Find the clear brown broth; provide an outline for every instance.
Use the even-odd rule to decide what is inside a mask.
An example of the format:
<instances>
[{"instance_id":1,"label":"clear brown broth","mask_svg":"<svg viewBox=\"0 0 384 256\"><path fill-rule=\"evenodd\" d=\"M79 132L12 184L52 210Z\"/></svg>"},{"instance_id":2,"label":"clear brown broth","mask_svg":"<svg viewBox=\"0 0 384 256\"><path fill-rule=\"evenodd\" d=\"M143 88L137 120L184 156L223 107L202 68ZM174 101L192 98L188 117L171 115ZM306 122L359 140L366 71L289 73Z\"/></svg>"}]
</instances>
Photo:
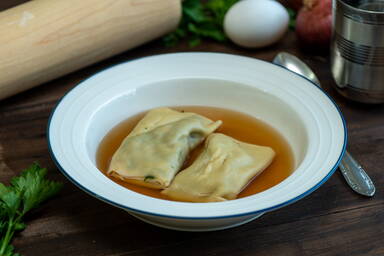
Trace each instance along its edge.
<instances>
[{"instance_id":1,"label":"clear brown broth","mask_svg":"<svg viewBox=\"0 0 384 256\"><path fill-rule=\"evenodd\" d=\"M249 115L235 111L222 108L199 106L185 106L181 107L171 107L177 110L197 113L213 120L222 120L223 124L216 132L222 133L244 142L265 146L273 148L276 153L273 163L246 187L237 197L240 198L252 195L268 189L276 185L285 179L293 172L294 166L294 160L293 153L289 145L283 136L278 133L274 128L263 122ZM115 127L104 137L99 146L96 158L98 168L109 178L122 186L138 193L157 198L171 200L166 196L160 193L160 190L151 189L130 184L109 176L106 174L110 162L113 155L120 145L123 140L131 131L138 122L146 113L140 113L122 122ZM184 166L188 167L196 158L202 150L202 145L192 151Z\"/></svg>"}]
</instances>

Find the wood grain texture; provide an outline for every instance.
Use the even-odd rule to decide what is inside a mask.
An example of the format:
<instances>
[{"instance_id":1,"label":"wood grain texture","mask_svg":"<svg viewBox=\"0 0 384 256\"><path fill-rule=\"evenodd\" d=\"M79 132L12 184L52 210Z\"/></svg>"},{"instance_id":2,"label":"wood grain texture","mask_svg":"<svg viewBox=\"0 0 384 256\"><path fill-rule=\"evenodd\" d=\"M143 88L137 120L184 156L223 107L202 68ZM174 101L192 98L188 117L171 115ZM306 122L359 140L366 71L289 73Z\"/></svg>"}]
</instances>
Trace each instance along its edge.
<instances>
[{"instance_id":1,"label":"wood grain texture","mask_svg":"<svg viewBox=\"0 0 384 256\"><path fill-rule=\"evenodd\" d=\"M38 161L44 166L50 169L49 177L64 182L65 186L59 196L28 217L28 228L17 235L14 241L17 251L26 256L42 255L47 256L72 255L128 255L132 256L151 255L199 255L264 256L277 255L292 256L297 255L314 256L384 256L384 177L383 173L384 159L384 105L369 106L351 102L341 97L331 88L334 84L330 73L328 57L311 56L305 54L298 49L295 37L291 32L284 40L274 46L259 50L243 50L231 44L217 44L209 41L193 49L184 44L171 48L164 48L159 40L76 72L0 102L0 181L4 182L34 161ZM86 194L65 179L49 157L46 138L46 125L50 113L60 98L83 79L109 66L140 57L167 52L196 51L224 52L248 56L271 61L276 53L283 50L294 54L304 60L316 71L324 88L335 100L345 115L349 131L349 150L361 163L375 182L377 189L376 195L370 199L362 197L352 192L343 179L340 173L336 172L326 183L310 195L294 204L264 215L259 219L234 229L207 233L188 233L171 231L154 227L137 220L121 210L106 204ZM6 8L13 0L1 0L0 7Z\"/></svg>"},{"instance_id":2,"label":"wood grain texture","mask_svg":"<svg viewBox=\"0 0 384 256\"><path fill-rule=\"evenodd\" d=\"M0 79L0 99L4 98L84 67L127 50L165 34L176 27L180 19L180 0L53 0L36 0L7 10L0 13L0 42L0 52L1 60L0 71L2 75Z\"/></svg>"}]
</instances>

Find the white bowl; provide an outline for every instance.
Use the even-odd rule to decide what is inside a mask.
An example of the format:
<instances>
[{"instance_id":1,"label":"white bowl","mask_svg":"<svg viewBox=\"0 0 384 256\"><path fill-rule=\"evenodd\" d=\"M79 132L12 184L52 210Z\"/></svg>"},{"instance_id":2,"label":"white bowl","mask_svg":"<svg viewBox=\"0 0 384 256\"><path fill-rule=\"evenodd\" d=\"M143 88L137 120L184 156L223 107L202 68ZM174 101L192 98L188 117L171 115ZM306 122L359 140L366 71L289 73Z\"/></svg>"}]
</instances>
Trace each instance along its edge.
<instances>
[{"instance_id":1,"label":"white bowl","mask_svg":"<svg viewBox=\"0 0 384 256\"><path fill-rule=\"evenodd\" d=\"M344 153L346 144L346 127L343 117L334 103L323 91L307 80L285 69L260 60L232 55L212 53L179 53L154 56L140 59L118 65L101 72L82 82L63 97L51 116L48 129L48 139L52 157L65 176L82 189L95 197L115 206L126 210L131 214L147 222L170 229L194 231L217 230L236 226L250 221L266 212L274 210L297 201L314 191L330 177L336 169ZM244 112L262 120L275 128L286 138L293 150L295 158L295 172L279 184L263 192L245 198L223 202L211 203L188 203L163 200L150 197L131 191L115 183L103 175L96 167L96 151L100 142L110 129L132 115L157 106L197 105L221 107Z\"/></svg>"}]
</instances>

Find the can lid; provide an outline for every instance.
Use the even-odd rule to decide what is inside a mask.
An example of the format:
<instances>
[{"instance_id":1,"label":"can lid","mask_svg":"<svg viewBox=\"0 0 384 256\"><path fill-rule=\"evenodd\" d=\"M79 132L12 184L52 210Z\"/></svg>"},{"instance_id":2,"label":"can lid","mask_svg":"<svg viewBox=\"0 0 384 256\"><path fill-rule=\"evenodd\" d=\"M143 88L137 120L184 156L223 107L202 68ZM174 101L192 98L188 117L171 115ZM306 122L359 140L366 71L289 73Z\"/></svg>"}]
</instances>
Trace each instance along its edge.
<instances>
[{"instance_id":1,"label":"can lid","mask_svg":"<svg viewBox=\"0 0 384 256\"><path fill-rule=\"evenodd\" d=\"M342 15L346 17L356 21L362 23L377 25L384 25L384 0L338 0L334 2L334 7L332 7L338 11L336 12L342 13Z\"/></svg>"}]
</instances>

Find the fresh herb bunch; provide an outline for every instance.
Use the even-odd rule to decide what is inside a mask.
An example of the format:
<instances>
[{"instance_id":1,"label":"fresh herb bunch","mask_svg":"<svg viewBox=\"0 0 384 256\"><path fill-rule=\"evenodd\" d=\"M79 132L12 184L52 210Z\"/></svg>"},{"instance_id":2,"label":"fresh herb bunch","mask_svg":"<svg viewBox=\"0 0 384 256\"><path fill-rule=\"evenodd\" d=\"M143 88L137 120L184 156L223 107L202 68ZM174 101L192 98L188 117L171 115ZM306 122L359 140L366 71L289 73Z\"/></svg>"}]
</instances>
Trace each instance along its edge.
<instances>
[{"instance_id":1,"label":"fresh herb bunch","mask_svg":"<svg viewBox=\"0 0 384 256\"><path fill-rule=\"evenodd\" d=\"M0 182L0 232L1 236L0 245L0 256L19 256L20 254L14 252L14 248L10 243L15 233L15 232L23 230L26 226L22 219L27 212L38 207L41 203L58 193L63 184L45 179L47 171L45 168L42 168L36 163L25 170L18 176L12 179L10 186L6 186Z\"/></svg>"},{"instance_id":2,"label":"fresh herb bunch","mask_svg":"<svg viewBox=\"0 0 384 256\"><path fill-rule=\"evenodd\" d=\"M204 37L221 42L228 40L223 29L223 23L225 15L229 8L240 0L185 0L182 4L182 19L177 30L165 36L163 40L166 46L174 46L182 39L187 38L190 46L192 47L198 45Z\"/></svg>"}]
</instances>

